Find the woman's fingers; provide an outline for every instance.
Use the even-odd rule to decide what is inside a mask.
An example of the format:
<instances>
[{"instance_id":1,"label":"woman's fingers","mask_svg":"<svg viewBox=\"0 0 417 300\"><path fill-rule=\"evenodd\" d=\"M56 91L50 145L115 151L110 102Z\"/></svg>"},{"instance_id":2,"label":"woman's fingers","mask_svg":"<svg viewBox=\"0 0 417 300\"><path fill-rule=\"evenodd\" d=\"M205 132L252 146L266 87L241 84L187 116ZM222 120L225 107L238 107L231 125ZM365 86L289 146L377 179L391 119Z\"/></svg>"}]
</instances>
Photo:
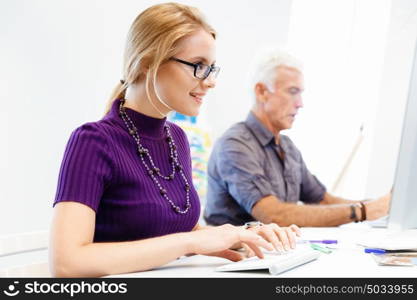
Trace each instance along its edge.
<instances>
[{"instance_id":1,"label":"woman's fingers","mask_svg":"<svg viewBox=\"0 0 417 300\"><path fill-rule=\"evenodd\" d=\"M299 227L295 225L292 225L288 227L283 228L278 226L277 224L271 224L271 225L274 230L274 231L279 237L286 250L289 250L288 246L289 247L293 249L295 249L296 245L296 238L297 236L301 236L301 231Z\"/></svg>"},{"instance_id":2,"label":"woman's fingers","mask_svg":"<svg viewBox=\"0 0 417 300\"><path fill-rule=\"evenodd\" d=\"M272 245L266 240L261 236L249 230L245 229L241 229L239 233L240 239L242 242L247 244L254 252L258 257L262 258L264 257L262 252L260 248L258 247L261 247L267 250L272 251L273 249Z\"/></svg>"},{"instance_id":3,"label":"woman's fingers","mask_svg":"<svg viewBox=\"0 0 417 300\"><path fill-rule=\"evenodd\" d=\"M301 235L301 230L297 225L293 224L288 227L288 228L292 230L296 235L296 236L300 237Z\"/></svg>"},{"instance_id":4,"label":"woman's fingers","mask_svg":"<svg viewBox=\"0 0 417 300\"><path fill-rule=\"evenodd\" d=\"M296 233L289 228L286 228L287 235L290 242L290 245L292 249L295 249L296 245Z\"/></svg>"},{"instance_id":5,"label":"woman's fingers","mask_svg":"<svg viewBox=\"0 0 417 300\"><path fill-rule=\"evenodd\" d=\"M273 226L273 229L276 234L279 238L282 244L285 251L289 251L291 247L290 238L292 237L289 237L286 230L282 228L275 224L277 226Z\"/></svg>"},{"instance_id":6,"label":"woman's fingers","mask_svg":"<svg viewBox=\"0 0 417 300\"><path fill-rule=\"evenodd\" d=\"M248 242L250 241L246 242L246 243L254 253L257 257L262 258L264 258L264 255L262 251L259 247L259 246L252 242Z\"/></svg>"},{"instance_id":7,"label":"woman's fingers","mask_svg":"<svg viewBox=\"0 0 417 300\"><path fill-rule=\"evenodd\" d=\"M249 230L257 233L262 236L265 240L269 241L274 246L275 250L279 252L288 251L296 247L296 237L301 235L301 231L299 227L295 225L292 225L288 227L281 227L274 223L269 223L271 224L266 224L262 225Z\"/></svg>"},{"instance_id":8,"label":"woman's fingers","mask_svg":"<svg viewBox=\"0 0 417 300\"><path fill-rule=\"evenodd\" d=\"M230 249L226 249L226 250L215 252L207 254L207 255L211 256L215 256L224 258L235 262L242 260L244 258L242 254L236 251Z\"/></svg>"},{"instance_id":9,"label":"woman's fingers","mask_svg":"<svg viewBox=\"0 0 417 300\"><path fill-rule=\"evenodd\" d=\"M245 252L245 257L249 258L255 256L255 255L254 251L247 245L248 244L242 243L242 247L244 248Z\"/></svg>"},{"instance_id":10,"label":"woman's fingers","mask_svg":"<svg viewBox=\"0 0 417 300\"><path fill-rule=\"evenodd\" d=\"M264 239L270 242L274 246L275 250L279 252L283 252L284 251L283 244L282 244L274 230L268 225L264 225L266 226L262 226L262 227L258 232Z\"/></svg>"}]
</instances>

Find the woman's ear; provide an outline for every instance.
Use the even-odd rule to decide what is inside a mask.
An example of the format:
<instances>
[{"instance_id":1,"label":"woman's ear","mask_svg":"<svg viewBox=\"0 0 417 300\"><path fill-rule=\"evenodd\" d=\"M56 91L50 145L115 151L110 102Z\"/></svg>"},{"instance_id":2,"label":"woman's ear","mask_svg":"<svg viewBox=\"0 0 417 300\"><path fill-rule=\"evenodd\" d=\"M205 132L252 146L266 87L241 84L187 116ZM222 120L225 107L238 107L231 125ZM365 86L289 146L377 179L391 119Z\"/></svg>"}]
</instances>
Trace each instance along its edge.
<instances>
[{"instance_id":1,"label":"woman's ear","mask_svg":"<svg viewBox=\"0 0 417 300\"><path fill-rule=\"evenodd\" d=\"M140 63L139 63L135 73L133 74L131 74L135 77L133 80L134 83L137 83L145 79L147 74L149 71L150 67L148 61L149 63L149 60L145 58L141 58L143 59L140 59Z\"/></svg>"},{"instance_id":2,"label":"woman's ear","mask_svg":"<svg viewBox=\"0 0 417 300\"><path fill-rule=\"evenodd\" d=\"M148 59L144 57L144 58L141 59L140 66L140 74L146 75L147 71L148 72L150 67L150 63L149 59Z\"/></svg>"},{"instance_id":3,"label":"woman's ear","mask_svg":"<svg viewBox=\"0 0 417 300\"><path fill-rule=\"evenodd\" d=\"M137 70L142 76L142 74L146 75L146 74L149 70L151 67L152 61L149 55L145 54L145 55L138 57L137 56L138 61L136 67L139 69Z\"/></svg>"}]
</instances>

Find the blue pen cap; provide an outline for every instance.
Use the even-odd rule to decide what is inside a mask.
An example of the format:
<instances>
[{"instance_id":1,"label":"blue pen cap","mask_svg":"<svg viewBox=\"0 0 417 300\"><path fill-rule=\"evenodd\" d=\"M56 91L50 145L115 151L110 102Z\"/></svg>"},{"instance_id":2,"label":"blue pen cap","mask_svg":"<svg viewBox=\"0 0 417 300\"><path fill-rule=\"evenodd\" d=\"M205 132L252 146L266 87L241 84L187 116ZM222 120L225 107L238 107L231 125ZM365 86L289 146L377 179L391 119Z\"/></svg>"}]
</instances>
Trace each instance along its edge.
<instances>
[{"instance_id":1,"label":"blue pen cap","mask_svg":"<svg viewBox=\"0 0 417 300\"><path fill-rule=\"evenodd\" d=\"M382 249L370 248L365 248L364 251L366 253L382 254L386 253L386 251Z\"/></svg>"}]
</instances>

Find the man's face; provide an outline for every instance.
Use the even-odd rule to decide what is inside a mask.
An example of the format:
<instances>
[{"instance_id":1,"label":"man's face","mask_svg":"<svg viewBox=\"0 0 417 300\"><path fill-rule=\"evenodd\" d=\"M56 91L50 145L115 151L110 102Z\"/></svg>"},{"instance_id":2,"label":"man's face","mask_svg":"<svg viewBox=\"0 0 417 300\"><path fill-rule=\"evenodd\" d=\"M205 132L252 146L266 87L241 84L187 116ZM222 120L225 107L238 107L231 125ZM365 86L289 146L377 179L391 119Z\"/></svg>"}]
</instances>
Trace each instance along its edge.
<instances>
[{"instance_id":1,"label":"man's face","mask_svg":"<svg viewBox=\"0 0 417 300\"><path fill-rule=\"evenodd\" d=\"M272 91L267 91L266 96L266 100L264 105L265 111L270 123L274 129L278 131L291 128L299 108L303 106L302 98L301 95L304 89L303 78L302 73L295 69L287 67L277 67L277 79L272 87Z\"/></svg>"}]
</instances>

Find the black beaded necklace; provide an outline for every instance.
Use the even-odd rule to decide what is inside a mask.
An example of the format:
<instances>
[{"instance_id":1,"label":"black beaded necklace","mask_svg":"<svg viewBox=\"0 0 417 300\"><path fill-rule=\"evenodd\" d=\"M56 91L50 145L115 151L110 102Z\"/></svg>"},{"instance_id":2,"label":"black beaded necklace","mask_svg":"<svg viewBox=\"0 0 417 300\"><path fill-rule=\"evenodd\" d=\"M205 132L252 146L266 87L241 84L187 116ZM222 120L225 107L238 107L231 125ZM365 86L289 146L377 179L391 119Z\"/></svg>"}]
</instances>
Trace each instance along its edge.
<instances>
[{"instance_id":1,"label":"black beaded necklace","mask_svg":"<svg viewBox=\"0 0 417 300\"><path fill-rule=\"evenodd\" d=\"M173 171L167 176L163 175L158 167L156 167L148 149L143 146L140 141L140 137L138 133L138 130L126 112L125 108L123 106L126 100L122 99L119 108L119 114L126 126L129 133L134 139L137 145L137 150L140 158L149 175L159 190L161 196L167 200L176 213L182 214L186 214L191 207L190 200L190 186L186 177L184 174L183 169L178 160L177 148L171 134L169 126L165 123L164 128L167 136L166 140L170 149L169 160ZM176 172L178 171L185 183L184 187L186 194L186 208L183 210L178 206L174 204L172 200L168 197L166 188L164 189L158 179L158 177L171 182L175 177ZM150 166L146 163L145 158L150 162Z\"/></svg>"}]
</instances>

